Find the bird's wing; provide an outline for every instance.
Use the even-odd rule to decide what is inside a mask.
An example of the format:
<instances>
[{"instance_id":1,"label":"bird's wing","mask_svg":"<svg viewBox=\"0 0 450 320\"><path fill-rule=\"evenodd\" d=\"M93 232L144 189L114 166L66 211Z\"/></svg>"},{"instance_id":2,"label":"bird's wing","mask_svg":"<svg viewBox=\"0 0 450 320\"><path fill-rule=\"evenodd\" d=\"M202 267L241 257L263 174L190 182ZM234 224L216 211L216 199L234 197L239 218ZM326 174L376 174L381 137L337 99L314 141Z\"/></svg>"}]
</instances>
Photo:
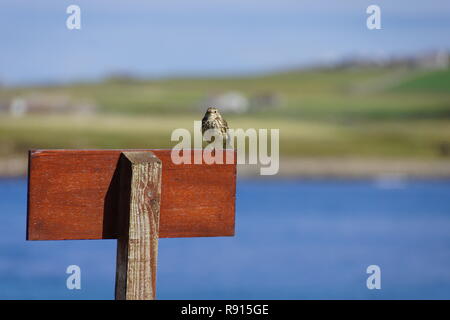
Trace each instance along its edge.
<instances>
[{"instance_id":1,"label":"bird's wing","mask_svg":"<svg viewBox=\"0 0 450 320\"><path fill-rule=\"evenodd\" d=\"M202 133L204 133L207 129L207 119L208 119L206 115L205 115L202 120Z\"/></svg>"},{"instance_id":2,"label":"bird's wing","mask_svg":"<svg viewBox=\"0 0 450 320\"><path fill-rule=\"evenodd\" d=\"M225 127L228 131L229 128L226 120L222 118L224 128Z\"/></svg>"}]
</instances>

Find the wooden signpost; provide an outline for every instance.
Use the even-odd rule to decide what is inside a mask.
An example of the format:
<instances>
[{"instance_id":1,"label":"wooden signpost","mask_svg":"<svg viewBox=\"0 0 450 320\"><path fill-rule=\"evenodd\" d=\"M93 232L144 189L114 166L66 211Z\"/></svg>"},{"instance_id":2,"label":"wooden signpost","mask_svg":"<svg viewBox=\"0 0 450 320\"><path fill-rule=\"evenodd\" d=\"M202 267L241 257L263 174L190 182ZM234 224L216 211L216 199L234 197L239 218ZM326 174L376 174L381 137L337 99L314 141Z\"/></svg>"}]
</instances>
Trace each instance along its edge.
<instances>
[{"instance_id":1,"label":"wooden signpost","mask_svg":"<svg viewBox=\"0 0 450 320\"><path fill-rule=\"evenodd\" d=\"M109 239L118 239L116 274L116 299L137 300L155 299L158 238L190 237L234 236L236 161L232 164L174 164L171 160L171 150L34 150L29 152L28 199L27 240ZM192 157L203 150L191 150ZM232 153L237 158L233 150L225 150Z\"/></svg>"}]
</instances>

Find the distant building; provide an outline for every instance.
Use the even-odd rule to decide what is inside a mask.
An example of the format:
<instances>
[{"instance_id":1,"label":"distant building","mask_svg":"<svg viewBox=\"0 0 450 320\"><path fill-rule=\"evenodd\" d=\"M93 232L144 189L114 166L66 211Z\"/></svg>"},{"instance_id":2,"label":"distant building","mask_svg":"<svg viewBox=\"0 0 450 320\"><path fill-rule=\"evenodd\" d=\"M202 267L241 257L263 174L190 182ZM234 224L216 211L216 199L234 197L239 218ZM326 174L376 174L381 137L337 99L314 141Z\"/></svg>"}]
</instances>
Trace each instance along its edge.
<instances>
[{"instance_id":1,"label":"distant building","mask_svg":"<svg viewBox=\"0 0 450 320\"><path fill-rule=\"evenodd\" d=\"M207 106L213 106L218 108L222 111L232 113L243 113L251 111L258 111L278 107L281 103L281 98L279 94L275 92L263 92L257 93L249 97L237 91L231 91L211 96L202 101L201 106L202 110Z\"/></svg>"},{"instance_id":2,"label":"distant building","mask_svg":"<svg viewBox=\"0 0 450 320\"><path fill-rule=\"evenodd\" d=\"M22 116L27 113L28 107L26 100L22 98L18 97L12 100L9 107L9 113L13 116L18 117Z\"/></svg>"},{"instance_id":3,"label":"distant building","mask_svg":"<svg viewBox=\"0 0 450 320\"><path fill-rule=\"evenodd\" d=\"M410 56L385 56L381 57L371 56L354 56L348 57L342 60L335 65L336 68L350 68L373 67L397 67L401 66L411 68L416 68L434 70L444 70L449 68L450 62L450 55L448 51L442 50L438 50Z\"/></svg>"},{"instance_id":4,"label":"distant building","mask_svg":"<svg viewBox=\"0 0 450 320\"><path fill-rule=\"evenodd\" d=\"M235 91L230 91L225 93L213 96L206 99L206 105L213 106L217 107L221 111L233 113L243 113L248 111L249 107L249 101L247 97L243 94L239 92Z\"/></svg>"},{"instance_id":5,"label":"distant building","mask_svg":"<svg viewBox=\"0 0 450 320\"><path fill-rule=\"evenodd\" d=\"M15 117L19 117L28 114L91 114L95 112L97 108L95 104L84 101L74 101L69 97L65 95L53 95L38 93L34 93L24 97L19 96L12 99L7 103L2 103L0 106L0 112L7 113Z\"/></svg>"},{"instance_id":6,"label":"distant building","mask_svg":"<svg viewBox=\"0 0 450 320\"><path fill-rule=\"evenodd\" d=\"M274 108L278 107L281 103L281 98L279 94L275 92L262 92L264 93L259 93L251 97L251 109L256 111L265 109Z\"/></svg>"},{"instance_id":7,"label":"distant building","mask_svg":"<svg viewBox=\"0 0 450 320\"><path fill-rule=\"evenodd\" d=\"M416 65L419 67L427 69L446 69L449 67L449 63L450 57L448 52L444 51L435 51L437 52L433 52L418 56L416 60Z\"/></svg>"}]
</instances>

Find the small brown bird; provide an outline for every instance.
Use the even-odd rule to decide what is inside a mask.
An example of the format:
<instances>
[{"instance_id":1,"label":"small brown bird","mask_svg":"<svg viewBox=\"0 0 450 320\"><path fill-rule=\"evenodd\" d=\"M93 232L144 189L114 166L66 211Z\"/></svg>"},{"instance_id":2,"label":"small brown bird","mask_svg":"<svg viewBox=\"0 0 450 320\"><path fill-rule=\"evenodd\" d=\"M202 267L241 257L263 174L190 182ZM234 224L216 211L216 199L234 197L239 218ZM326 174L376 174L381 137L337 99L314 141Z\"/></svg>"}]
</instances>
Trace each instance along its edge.
<instances>
[{"instance_id":1,"label":"small brown bird","mask_svg":"<svg viewBox=\"0 0 450 320\"><path fill-rule=\"evenodd\" d=\"M214 129L217 135L218 132L222 136L223 140L223 144L224 148L229 144L228 125L225 119L221 115L218 109L213 107L209 107L206 112L202 120L202 134L205 134L206 131L210 129Z\"/></svg>"}]
</instances>

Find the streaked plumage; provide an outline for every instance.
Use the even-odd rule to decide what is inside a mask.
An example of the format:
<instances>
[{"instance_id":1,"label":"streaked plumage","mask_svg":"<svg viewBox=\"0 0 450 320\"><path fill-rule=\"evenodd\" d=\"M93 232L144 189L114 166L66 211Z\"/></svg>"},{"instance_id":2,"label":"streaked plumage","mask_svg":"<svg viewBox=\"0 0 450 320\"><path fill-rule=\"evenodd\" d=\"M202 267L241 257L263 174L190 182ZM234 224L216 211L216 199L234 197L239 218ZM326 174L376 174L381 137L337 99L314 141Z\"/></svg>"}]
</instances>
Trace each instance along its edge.
<instances>
[{"instance_id":1,"label":"streaked plumage","mask_svg":"<svg viewBox=\"0 0 450 320\"><path fill-rule=\"evenodd\" d=\"M224 147L226 146L229 139L228 130L228 125L225 119L221 115L218 109L213 107L209 107L206 112L202 120L202 135L209 129L215 129L216 133L222 135L224 143Z\"/></svg>"}]
</instances>

